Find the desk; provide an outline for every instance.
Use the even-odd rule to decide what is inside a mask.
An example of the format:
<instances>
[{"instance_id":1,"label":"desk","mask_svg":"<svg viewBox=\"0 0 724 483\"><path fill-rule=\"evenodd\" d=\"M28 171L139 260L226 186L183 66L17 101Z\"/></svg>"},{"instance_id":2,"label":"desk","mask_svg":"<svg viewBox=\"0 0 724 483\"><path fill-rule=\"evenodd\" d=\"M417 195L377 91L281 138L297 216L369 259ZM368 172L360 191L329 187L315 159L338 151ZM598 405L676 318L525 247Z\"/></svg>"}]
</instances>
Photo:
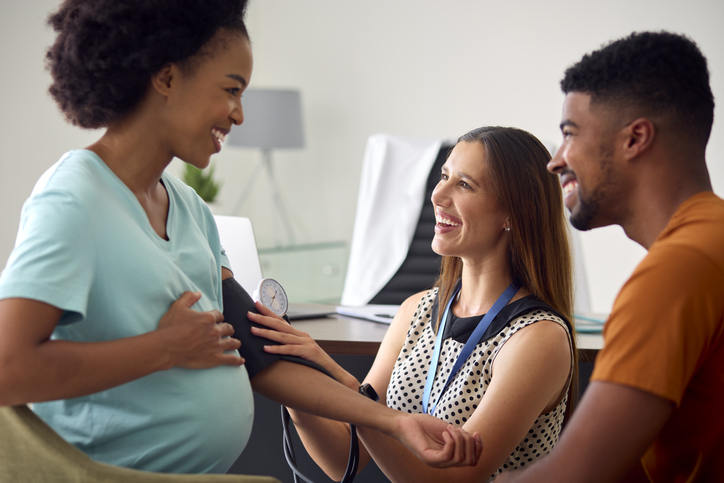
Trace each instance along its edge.
<instances>
[{"instance_id":1,"label":"desk","mask_svg":"<svg viewBox=\"0 0 724 483\"><path fill-rule=\"evenodd\" d=\"M336 314L331 316L322 318L294 321L293 325L300 330L308 333L327 353L335 355L376 355L380 344L387 330L388 325ZM580 358L581 362L593 362L599 350L603 348L603 339L601 334L584 334L576 333Z\"/></svg>"},{"instance_id":2,"label":"desk","mask_svg":"<svg viewBox=\"0 0 724 483\"><path fill-rule=\"evenodd\" d=\"M594 362L597 354L603 347L604 341L601 333L594 334L592 333L577 333L576 336L580 362Z\"/></svg>"}]
</instances>

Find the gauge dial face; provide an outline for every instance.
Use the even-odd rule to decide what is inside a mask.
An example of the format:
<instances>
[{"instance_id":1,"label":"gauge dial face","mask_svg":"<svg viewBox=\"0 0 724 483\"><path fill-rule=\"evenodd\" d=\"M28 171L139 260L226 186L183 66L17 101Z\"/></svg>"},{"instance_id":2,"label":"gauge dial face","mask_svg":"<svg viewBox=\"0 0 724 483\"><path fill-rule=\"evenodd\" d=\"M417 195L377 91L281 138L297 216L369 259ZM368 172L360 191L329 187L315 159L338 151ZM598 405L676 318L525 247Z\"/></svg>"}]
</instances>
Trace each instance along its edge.
<instances>
[{"instance_id":1,"label":"gauge dial face","mask_svg":"<svg viewBox=\"0 0 724 483\"><path fill-rule=\"evenodd\" d=\"M257 291L258 298L262 303L262 304L270 309L277 315L282 316L287 312L288 306L288 302L286 294L282 286L276 280L267 278L262 280L259 285Z\"/></svg>"}]
</instances>

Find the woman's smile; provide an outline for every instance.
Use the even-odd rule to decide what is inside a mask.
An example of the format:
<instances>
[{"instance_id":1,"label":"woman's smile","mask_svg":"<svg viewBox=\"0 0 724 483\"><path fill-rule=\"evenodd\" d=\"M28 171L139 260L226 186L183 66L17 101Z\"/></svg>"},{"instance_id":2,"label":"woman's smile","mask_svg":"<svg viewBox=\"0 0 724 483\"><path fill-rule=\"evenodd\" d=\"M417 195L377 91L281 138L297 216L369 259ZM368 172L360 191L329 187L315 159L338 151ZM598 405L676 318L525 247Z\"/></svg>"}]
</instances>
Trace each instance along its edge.
<instances>
[{"instance_id":1,"label":"woman's smile","mask_svg":"<svg viewBox=\"0 0 724 483\"><path fill-rule=\"evenodd\" d=\"M448 233L462 226L462 221L459 219L451 215L440 210L436 210L436 217L435 234L443 234Z\"/></svg>"},{"instance_id":2,"label":"woman's smile","mask_svg":"<svg viewBox=\"0 0 724 483\"><path fill-rule=\"evenodd\" d=\"M230 130L213 127L211 131L213 141L216 148L215 151L217 154L221 149L226 137Z\"/></svg>"}]
</instances>

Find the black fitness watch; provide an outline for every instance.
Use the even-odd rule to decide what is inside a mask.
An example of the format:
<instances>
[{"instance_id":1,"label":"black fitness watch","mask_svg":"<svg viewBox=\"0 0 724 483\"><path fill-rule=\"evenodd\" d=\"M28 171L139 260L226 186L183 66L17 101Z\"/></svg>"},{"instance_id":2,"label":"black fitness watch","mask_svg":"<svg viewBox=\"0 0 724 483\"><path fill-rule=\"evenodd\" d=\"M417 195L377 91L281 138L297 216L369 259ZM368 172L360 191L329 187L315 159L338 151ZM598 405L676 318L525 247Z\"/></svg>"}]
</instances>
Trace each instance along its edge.
<instances>
[{"instance_id":1,"label":"black fitness watch","mask_svg":"<svg viewBox=\"0 0 724 483\"><path fill-rule=\"evenodd\" d=\"M368 398L376 402L378 402L380 398L376 391L374 389L368 382L359 386L359 393Z\"/></svg>"}]
</instances>

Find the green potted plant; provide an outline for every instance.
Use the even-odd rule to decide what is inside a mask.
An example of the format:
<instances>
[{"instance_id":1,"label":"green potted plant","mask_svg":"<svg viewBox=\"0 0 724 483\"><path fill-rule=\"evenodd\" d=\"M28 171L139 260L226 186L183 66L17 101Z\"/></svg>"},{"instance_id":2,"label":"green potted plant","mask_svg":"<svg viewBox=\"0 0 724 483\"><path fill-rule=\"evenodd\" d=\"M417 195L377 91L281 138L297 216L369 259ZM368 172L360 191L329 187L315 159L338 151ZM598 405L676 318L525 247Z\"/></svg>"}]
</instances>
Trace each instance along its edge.
<instances>
[{"instance_id":1,"label":"green potted plant","mask_svg":"<svg viewBox=\"0 0 724 483\"><path fill-rule=\"evenodd\" d=\"M214 165L209 166L206 171L199 169L189 164L185 164L182 180L189 186L193 188L204 201L209 204L214 202L218 194L221 185L213 179Z\"/></svg>"}]
</instances>

